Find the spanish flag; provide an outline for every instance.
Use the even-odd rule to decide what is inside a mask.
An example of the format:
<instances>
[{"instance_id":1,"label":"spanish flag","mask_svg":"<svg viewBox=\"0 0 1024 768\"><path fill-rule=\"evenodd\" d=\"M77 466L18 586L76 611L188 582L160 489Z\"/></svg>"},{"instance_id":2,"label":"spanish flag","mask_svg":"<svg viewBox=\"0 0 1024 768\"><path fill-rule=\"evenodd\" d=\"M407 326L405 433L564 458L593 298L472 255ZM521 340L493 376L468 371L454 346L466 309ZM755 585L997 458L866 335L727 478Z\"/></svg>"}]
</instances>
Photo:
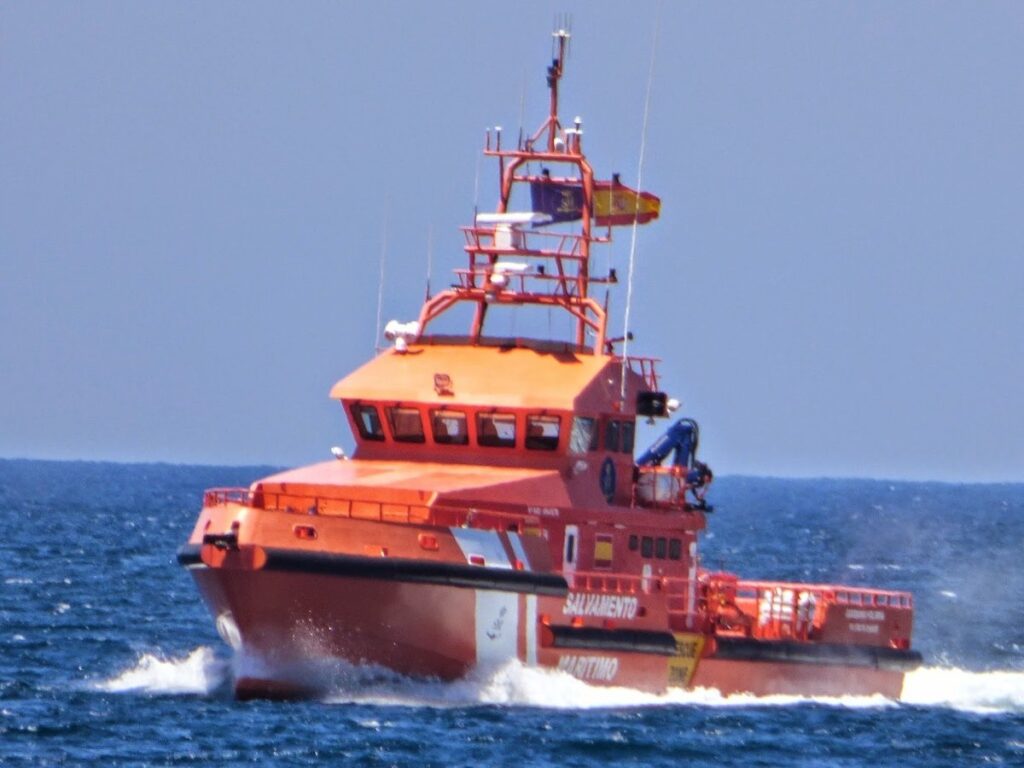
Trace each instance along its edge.
<instances>
[{"instance_id":1,"label":"spanish flag","mask_svg":"<svg viewBox=\"0 0 1024 768\"><path fill-rule=\"evenodd\" d=\"M645 224L659 217L660 211L660 199L652 194L631 189L614 178L610 181L594 181L593 215L595 223L600 226L627 226L636 223ZM574 221L582 218L583 200L583 191L581 182L561 182L541 180L531 182L531 200L534 211L551 215L551 223Z\"/></svg>"},{"instance_id":2,"label":"spanish flag","mask_svg":"<svg viewBox=\"0 0 1024 768\"><path fill-rule=\"evenodd\" d=\"M594 210L595 222L602 226L631 226L635 220L637 224L645 224L659 217L660 211L660 199L651 193L634 190L613 179L612 181L594 181Z\"/></svg>"}]
</instances>

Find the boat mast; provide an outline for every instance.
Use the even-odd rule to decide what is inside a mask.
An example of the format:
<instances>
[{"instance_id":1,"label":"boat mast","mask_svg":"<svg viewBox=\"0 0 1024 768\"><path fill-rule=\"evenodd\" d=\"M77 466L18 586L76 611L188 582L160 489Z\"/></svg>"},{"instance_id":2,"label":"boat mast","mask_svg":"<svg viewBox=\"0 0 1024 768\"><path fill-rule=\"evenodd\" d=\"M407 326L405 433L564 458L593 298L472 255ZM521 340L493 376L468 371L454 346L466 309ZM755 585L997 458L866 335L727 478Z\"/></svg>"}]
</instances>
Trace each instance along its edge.
<instances>
[{"instance_id":1,"label":"boat mast","mask_svg":"<svg viewBox=\"0 0 1024 768\"><path fill-rule=\"evenodd\" d=\"M615 277L592 278L588 269L592 242L608 243L610 236L592 236L594 173L582 150L582 125L578 117L571 127L564 128L559 118L559 88L570 37L568 30L560 29L553 33L556 53L546 73L550 96L549 114L535 133L512 148L503 148L501 128L488 131L483 155L499 160L500 195L495 213L478 213L472 226L463 228L470 268L456 271L460 281L451 290L440 293L425 304L420 316L421 333L429 322L459 300L476 303L470 333L472 343L480 343L489 306L494 303L519 306L528 304L563 308L576 318L575 347L586 348L588 328L594 336L593 352L606 355L606 310L589 296L590 282L613 283ZM554 219L543 211L511 212L509 208L515 184L540 185L550 182L553 190L573 195L572 204L580 206L578 218ZM578 220L577 233L538 231L530 225ZM545 170L537 176L527 166L535 162ZM548 167L569 169L552 175ZM522 259L524 263L507 261L508 257Z\"/></svg>"}]
</instances>

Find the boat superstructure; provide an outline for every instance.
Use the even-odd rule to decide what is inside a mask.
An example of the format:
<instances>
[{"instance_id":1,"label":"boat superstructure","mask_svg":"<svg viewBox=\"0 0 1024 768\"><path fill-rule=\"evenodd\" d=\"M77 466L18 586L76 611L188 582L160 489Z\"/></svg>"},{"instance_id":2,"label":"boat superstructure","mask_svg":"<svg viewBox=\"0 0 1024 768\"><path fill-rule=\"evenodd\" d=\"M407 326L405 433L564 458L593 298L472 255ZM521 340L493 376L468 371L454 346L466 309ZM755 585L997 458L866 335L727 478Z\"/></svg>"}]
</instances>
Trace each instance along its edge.
<instances>
[{"instance_id":1,"label":"boat superstructure","mask_svg":"<svg viewBox=\"0 0 1024 768\"><path fill-rule=\"evenodd\" d=\"M498 210L477 214L464 231L468 261L451 287L428 298L415 321L387 325L391 347L334 385L330 396L341 402L355 437L355 454L264 478L247 489L211 489L179 562L189 568L225 640L261 663L235 681L239 696L307 692L316 684L293 673L308 661L326 658L381 665L404 674L449 679L511 659L561 670L589 682L661 690L670 686L712 686L726 692L822 694L871 693L899 696L904 672L921 662L910 646L914 606L909 593L844 586L753 581L701 569L697 548L709 511L704 499L713 474L697 457L699 427L673 413L675 404L660 387L656 359L622 354L621 340L609 337L606 304L592 296L592 287L616 284L616 273L592 274L591 248L610 242L615 227L649 223L660 215L659 198L612 179L598 180L584 154L581 122L563 124L557 111L568 33L559 30L548 75L550 113L535 133L506 146L500 131L488 132L483 153L499 165ZM490 336L488 317L498 309L568 312L573 329L566 340ZM649 449L635 456L636 419L666 419L670 427ZM469 307L472 320L465 336L435 334L438 319L456 306Z\"/></svg>"}]
</instances>

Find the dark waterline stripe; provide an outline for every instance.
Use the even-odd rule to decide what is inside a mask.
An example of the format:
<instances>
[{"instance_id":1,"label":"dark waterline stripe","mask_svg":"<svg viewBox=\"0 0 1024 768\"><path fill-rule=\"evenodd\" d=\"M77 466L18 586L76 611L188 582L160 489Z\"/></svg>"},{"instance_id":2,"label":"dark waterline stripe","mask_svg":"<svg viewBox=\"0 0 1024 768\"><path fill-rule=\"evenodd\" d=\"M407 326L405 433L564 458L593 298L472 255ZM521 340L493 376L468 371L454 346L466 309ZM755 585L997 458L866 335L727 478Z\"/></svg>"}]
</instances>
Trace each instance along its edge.
<instances>
[{"instance_id":1,"label":"dark waterline stripe","mask_svg":"<svg viewBox=\"0 0 1024 768\"><path fill-rule=\"evenodd\" d=\"M569 590L564 578L555 574L499 569L453 563L424 561L394 558L356 556L266 548L266 563L261 570L324 575L416 583L436 584L448 586L554 596L564 596ZM188 544L182 547L177 554L178 563L185 567L202 565L199 545Z\"/></svg>"},{"instance_id":2,"label":"dark waterline stripe","mask_svg":"<svg viewBox=\"0 0 1024 768\"><path fill-rule=\"evenodd\" d=\"M669 656L676 653L676 641L671 633L666 632L620 629L606 629L595 627L582 627L550 626L553 637L552 647L645 653Z\"/></svg>"},{"instance_id":3,"label":"dark waterline stripe","mask_svg":"<svg viewBox=\"0 0 1024 768\"><path fill-rule=\"evenodd\" d=\"M907 671L917 668L922 662L922 655L918 651L894 649L883 647L820 643L804 643L789 641L761 641L745 638L727 638L721 637L716 639L717 648L713 658L726 660L747 661L780 662L801 664L836 665L871 668L894 671Z\"/></svg>"}]
</instances>

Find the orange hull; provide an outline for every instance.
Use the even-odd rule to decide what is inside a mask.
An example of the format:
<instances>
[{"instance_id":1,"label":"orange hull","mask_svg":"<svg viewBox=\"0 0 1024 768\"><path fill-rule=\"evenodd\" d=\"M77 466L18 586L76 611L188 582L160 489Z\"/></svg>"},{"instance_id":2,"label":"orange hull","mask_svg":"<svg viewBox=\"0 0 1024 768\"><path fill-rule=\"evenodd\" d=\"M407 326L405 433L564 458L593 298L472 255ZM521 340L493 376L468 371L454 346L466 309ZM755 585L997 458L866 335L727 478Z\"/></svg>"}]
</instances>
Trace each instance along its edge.
<instances>
[{"instance_id":1,"label":"orange hull","mask_svg":"<svg viewBox=\"0 0 1024 768\"><path fill-rule=\"evenodd\" d=\"M846 695L859 696L880 695L894 700L900 697L905 671L895 669L885 670L838 665L808 665L788 663L721 660L710 658L702 660L692 683L694 687L714 688L726 695L746 693L758 696L784 695L837 697Z\"/></svg>"},{"instance_id":2,"label":"orange hull","mask_svg":"<svg viewBox=\"0 0 1024 768\"><path fill-rule=\"evenodd\" d=\"M657 600L643 601L655 620L641 623L647 629L621 629L615 621L588 626L572 621L568 584L553 574L521 572L488 573L489 569L437 561L429 568L413 561L385 561L363 557L337 558L274 549L258 559L240 550L224 556L209 547L185 547L178 557L191 571L224 639L250 662L234 683L238 698L294 698L329 692L331 676L324 676L324 662L340 661L354 665L375 665L412 677L453 680L478 666L497 665L513 660L564 671L592 684L625 686L659 693L672 686L716 688L724 693L899 696L907 656L864 657L854 666L834 658L804 659L794 662L716 658L724 649L709 635L658 631ZM607 612L632 613L631 596L607 595ZM755 645L755 652L786 646L770 643ZM877 669L880 660L891 668Z\"/></svg>"}]
</instances>

